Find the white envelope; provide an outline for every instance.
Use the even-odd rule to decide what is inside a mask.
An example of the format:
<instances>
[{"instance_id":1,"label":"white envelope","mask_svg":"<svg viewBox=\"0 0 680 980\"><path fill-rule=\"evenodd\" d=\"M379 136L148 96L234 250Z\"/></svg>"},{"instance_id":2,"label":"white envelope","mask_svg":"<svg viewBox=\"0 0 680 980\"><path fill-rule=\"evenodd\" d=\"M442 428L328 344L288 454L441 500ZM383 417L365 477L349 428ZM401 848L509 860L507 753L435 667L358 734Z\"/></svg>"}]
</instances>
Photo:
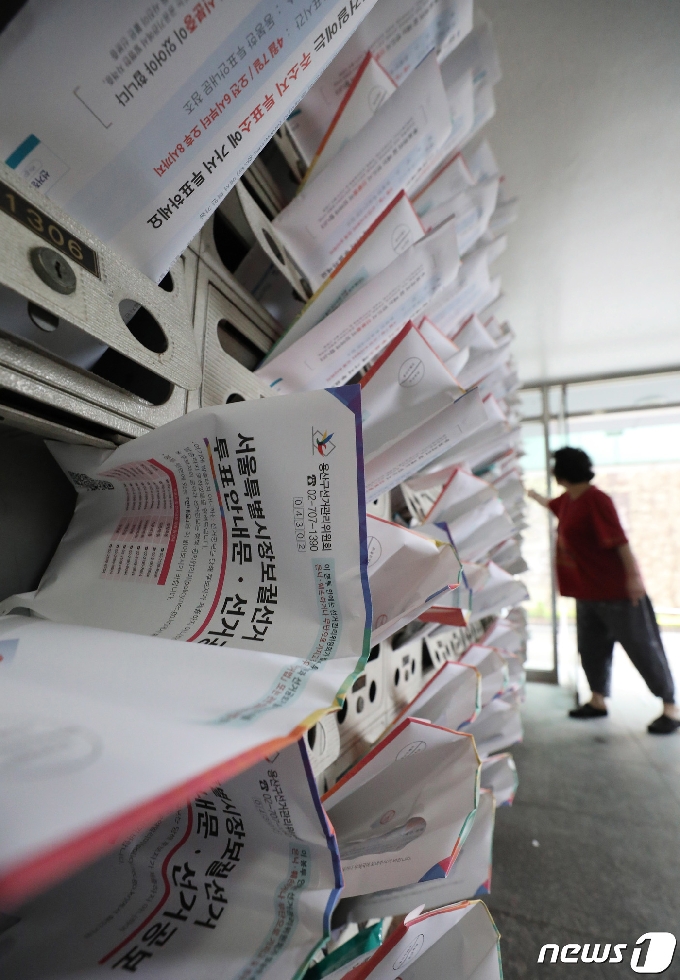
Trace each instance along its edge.
<instances>
[{"instance_id":1,"label":"white envelope","mask_svg":"<svg viewBox=\"0 0 680 980\"><path fill-rule=\"evenodd\" d=\"M358 70L337 111L321 141L307 172L305 182L317 176L350 139L358 133L373 117L378 108L396 91L397 85L369 52Z\"/></svg>"},{"instance_id":2,"label":"white envelope","mask_svg":"<svg viewBox=\"0 0 680 980\"><path fill-rule=\"evenodd\" d=\"M477 182L470 171L462 154L457 153L448 163L435 173L421 189L412 197L413 204L421 218L426 216L429 212L450 200L469 188L474 187Z\"/></svg>"},{"instance_id":3,"label":"white envelope","mask_svg":"<svg viewBox=\"0 0 680 980\"><path fill-rule=\"evenodd\" d=\"M478 800L479 762L473 741L469 736L414 718L407 718L374 746L367 756L350 769L322 799L336 832L345 887L343 893L345 897L411 884L423 879L445 875L453 864L473 820Z\"/></svg>"},{"instance_id":4,"label":"white envelope","mask_svg":"<svg viewBox=\"0 0 680 980\"><path fill-rule=\"evenodd\" d=\"M487 139L483 139L477 147L471 152L465 151L465 161L470 173L476 182L482 181L491 177L498 176L500 172L495 156Z\"/></svg>"},{"instance_id":5,"label":"white envelope","mask_svg":"<svg viewBox=\"0 0 680 980\"><path fill-rule=\"evenodd\" d=\"M361 485L360 390L354 387L198 409L110 452L52 443L52 451L79 492L74 516L36 592L5 600L4 609L27 608L45 619L209 644L282 654L320 666L337 656L353 658L366 642L370 618L367 579L362 579L366 505ZM292 696L308 679L308 667L285 680L268 678L259 695L266 700Z\"/></svg>"},{"instance_id":6,"label":"white envelope","mask_svg":"<svg viewBox=\"0 0 680 980\"><path fill-rule=\"evenodd\" d=\"M483 403L475 390L464 394L459 400L393 446L372 459L365 467L366 494L371 499L403 482L425 467L438 465L434 461L441 456L455 451L452 447L473 440L487 419Z\"/></svg>"},{"instance_id":7,"label":"white envelope","mask_svg":"<svg viewBox=\"0 0 680 980\"><path fill-rule=\"evenodd\" d=\"M419 906L428 909L439 908L462 900L489 894L491 888L493 835L496 803L493 792L482 788L474 820L457 858L447 876L341 901L334 915L334 922L361 922L378 917L403 915L413 908Z\"/></svg>"},{"instance_id":8,"label":"white envelope","mask_svg":"<svg viewBox=\"0 0 680 980\"><path fill-rule=\"evenodd\" d=\"M424 313L445 334L453 338L458 332L461 326L473 313L481 311L488 303L493 287L489 271L490 253L492 246L486 246L475 251L462 261L457 279L445 289L429 304Z\"/></svg>"},{"instance_id":9,"label":"white envelope","mask_svg":"<svg viewBox=\"0 0 680 980\"><path fill-rule=\"evenodd\" d=\"M377 5L303 99L287 123L305 161L311 161L366 53L370 52L399 86L431 50L436 49L439 58L446 57L472 29L472 0L435 0L424 7L422 0L392 0Z\"/></svg>"},{"instance_id":10,"label":"white envelope","mask_svg":"<svg viewBox=\"0 0 680 980\"><path fill-rule=\"evenodd\" d=\"M334 834L321 807L302 741L260 762L227 783L216 779L199 794L187 783L184 801L167 808L177 811L150 826L137 827L107 855L63 883L18 909L16 922L5 925L4 971L18 980L56 976L84 980L101 976L103 971L169 980L259 977L268 980L298 974L329 930L329 919L342 883Z\"/></svg>"},{"instance_id":11,"label":"white envelope","mask_svg":"<svg viewBox=\"0 0 680 980\"><path fill-rule=\"evenodd\" d=\"M482 590L477 592L473 591L471 606L473 618L480 619L493 613L498 613L501 609L515 606L529 598L526 586L492 562L486 564L489 576Z\"/></svg>"},{"instance_id":12,"label":"white envelope","mask_svg":"<svg viewBox=\"0 0 680 980\"><path fill-rule=\"evenodd\" d=\"M457 346L470 348L471 357L496 351L498 348L498 344L478 315L473 314L464 322L460 328L451 338Z\"/></svg>"},{"instance_id":13,"label":"white envelope","mask_svg":"<svg viewBox=\"0 0 680 980\"><path fill-rule=\"evenodd\" d=\"M416 618L435 601L438 596L456 587L459 579L460 563L450 545L418 534L401 526L367 514L368 571L373 611L372 645L376 644Z\"/></svg>"},{"instance_id":14,"label":"white envelope","mask_svg":"<svg viewBox=\"0 0 680 980\"><path fill-rule=\"evenodd\" d=\"M506 344L487 353L472 355L460 372L461 383L467 388L478 385L494 371L507 362L509 354Z\"/></svg>"},{"instance_id":15,"label":"white envelope","mask_svg":"<svg viewBox=\"0 0 680 980\"><path fill-rule=\"evenodd\" d=\"M276 391L281 393L342 385L379 354L399 332L408 320L418 317L428 302L456 278L458 263L455 229L450 221L431 235L418 241L396 258L311 330L256 370L256 374Z\"/></svg>"},{"instance_id":16,"label":"white envelope","mask_svg":"<svg viewBox=\"0 0 680 980\"><path fill-rule=\"evenodd\" d=\"M502 753L488 758L482 762L481 775L481 785L483 789L490 790L493 794L497 807L512 805L518 786L518 779L516 766L512 755L508 753Z\"/></svg>"},{"instance_id":17,"label":"white envelope","mask_svg":"<svg viewBox=\"0 0 680 980\"><path fill-rule=\"evenodd\" d=\"M330 662L324 670L310 671L299 658L249 650L211 647L11 616L0 618L0 715L3 720L3 768L0 780L0 901L12 904L104 853L115 842L182 805L186 797L225 780L296 739L330 708L340 685L351 686L357 656ZM265 691L296 676L303 681L298 693L282 703L261 704ZM50 807L34 806L35 782L50 787Z\"/></svg>"},{"instance_id":18,"label":"white envelope","mask_svg":"<svg viewBox=\"0 0 680 980\"><path fill-rule=\"evenodd\" d=\"M362 422L364 457L368 462L456 401L463 393L456 380L421 333L410 321L388 346L361 380L362 396Z\"/></svg>"},{"instance_id":19,"label":"white envelope","mask_svg":"<svg viewBox=\"0 0 680 980\"><path fill-rule=\"evenodd\" d=\"M473 644L459 660L460 664L472 666L481 673L481 705L482 709L492 700L509 686L509 673L507 664L502 654L491 647Z\"/></svg>"},{"instance_id":20,"label":"white envelope","mask_svg":"<svg viewBox=\"0 0 680 980\"><path fill-rule=\"evenodd\" d=\"M478 717L465 730L474 737L478 752L482 761L494 754L502 751L523 740L523 729L519 704L515 701L512 691L506 694L494 699L482 709Z\"/></svg>"},{"instance_id":21,"label":"white envelope","mask_svg":"<svg viewBox=\"0 0 680 980\"><path fill-rule=\"evenodd\" d=\"M518 575L528 570L528 564L522 556L520 542L514 538L512 538L491 551L490 558L498 565L506 571L513 575Z\"/></svg>"},{"instance_id":22,"label":"white envelope","mask_svg":"<svg viewBox=\"0 0 680 980\"><path fill-rule=\"evenodd\" d=\"M461 193L429 211L422 220L427 232L438 226L445 220L454 217L460 252L463 256L471 250L486 231L496 204L499 183L498 178L491 178Z\"/></svg>"},{"instance_id":23,"label":"white envelope","mask_svg":"<svg viewBox=\"0 0 680 980\"><path fill-rule=\"evenodd\" d=\"M499 619L495 620L483 636L481 641L486 645L491 646L514 653L520 653L523 647L526 643L526 639L522 635L515 624L507 619Z\"/></svg>"},{"instance_id":24,"label":"white envelope","mask_svg":"<svg viewBox=\"0 0 680 980\"><path fill-rule=\"evenodd\" d=\"M482 561L491 549L508 539L515 531L514 525L498 497L494 496L466 512L454 521L437 521L438 524L445 523L450 537L462 559L475 562ZM424 526L425 530L432 525L428 522Z\"/></svg>"},{"instance_id":25,"label":"white envelope","mask_svg":"<svg viewBox=\"0 0 680 980\"><path fill-rule=\"evenodd\" d=\"M402 980L500 980L502 976L499 941L500 936L486 907L481 901L467 901L423 913L417 908L407 916L403 924L394 931L368 961L352 974L351 980L392 980L397 976Z\"/></svg>"},{"instance_id":26,"label":"white envelope","mask_svg":"<svg viewBox=\"0 0 680 980\"><path fill-rule=\"evenodd\" d=\"M450 661L443 664L425 684L416 697L402 711L391 727L397 724L405 717L418 717L452 730L458 730L460 726L473 720L477 715L481 707L481 694L482 675L475 666L461 662L455 663Z\"/></svg>"},{"instance_id":27,"label":"white envelope","mask_svg":"<svg viewBox=\"0 0 680 980\"><path fill-rule=\"evenodd\" d=\"M357 243L308 301L288 330L275 345L264 360L263 364L279 355L318 323L333 312L355 292L388 266L391 262L424 236L423 227L405 192L400 192Z\"/></svg>"},{"instance_id":28,"label":"white envelope","mask_svg":"<svg viewBox=\"0 0 680 980\"><path fill-rule=\"evenodd\" d=\"M426 487L431 476L430 487L435 484L434 474L438 473L438 483L443 484L453 472L455 467L465 464L472 469L476 468L476 459L494 450L497 445L503 446L503 451L508 448L508 440L512 434L504 414L498 402L493 395L487 395L482 402L486 420L471 435L467 435L438 459L427 467L427 471L419 482ZM469 392L467 397L474 392ZM478 393L478 389L472 390Z\"/></svg>"},{"instance_id":29,"label":"white envelope","mask_svg":"<svg viewBox=\"0 0 680 980\"><path fill-rule=\"evenodd\" d=\"M443 485L438 495L430 507L423 515L423 523L436 523L445 522L452 525L472 509L496 497L496 492L492 486L484 480L475 476L465 468L457 466ZM429 492L412 490L414 494ZM410 481L409 488L413 487L415 481Z\"/></svg>"},{"instance_id":30,"label":"white envelope","mask_svg":"<svg viewBox=\"0 0 680 980\"><path fill-rule=\"evenodd\" d=\"M460 348L425 316L417 327L427 341L446 365L450 372L456 377L458 372L463 368L469 358L470 352L468 347Z\"/></svg>"},{"instance_id":31,"label":"white envelope","mask_svg":"<svg viewBox=\"0 0 680 980\"><path fill-rule=\"evenodd\" d=\"M441 145L450 132L451 124L448 100L435 54L431 53L411 75L401 88L378 109L369 127L357 133L316 178L311 180L275 219L273 224L280 239L310 280L315 283L325 279L400 190L407 190L417 180L431 153Z\"/></svg>"},{"instance_id":32,"label":"white envelope","mask_svg":"<svg viewBox=\"0 0 680 980\"><path fill-rule=\"evenodd\" d=\"M23 5L0 40L0 85L6 94L0 127L0 157L132 264L158 282L297 103L371 9L375 0L349 5L344 0L314 5L303 12L274 0L151 6L146 0L125 0L84 9L78 0L68 0L55 6L32 2ZM52 51L47 69L44 52Z\"/></svg>"}]
</instances>

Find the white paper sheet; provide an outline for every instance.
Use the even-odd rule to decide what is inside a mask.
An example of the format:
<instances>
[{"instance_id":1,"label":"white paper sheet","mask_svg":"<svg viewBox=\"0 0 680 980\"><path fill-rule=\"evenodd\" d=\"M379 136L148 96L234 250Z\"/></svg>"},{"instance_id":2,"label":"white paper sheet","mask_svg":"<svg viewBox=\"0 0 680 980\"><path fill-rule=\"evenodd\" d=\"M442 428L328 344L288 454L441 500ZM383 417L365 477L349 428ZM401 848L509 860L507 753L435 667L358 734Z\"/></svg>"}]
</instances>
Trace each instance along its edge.
<instances>
[{"instance_id":1,"label":"white paper sheet","mask_svg":"<svg viewBox=\"0 0 680 980\"><path fill-rule=\"evenodd\" d=\"M426 910L437 908L456 902L488 894L491 890L492 850L495 813L494 794L489 790L481 790L479 804L471 828L448 876L341 901L333 920L361 922L378 917L404 915L412 908L424 905Z\"/></svg>"},{"instance_id":2,"label":"white paper sheet","mask_svg":"<svg viewBox=\"0 0 680 980\"><path fill-rule=\"evenodd\" d=\"M508 667L501 653L489 647L474 643L460 659L459 663L472 666L480 672L482 678L481 685L481 705L482 709L494 698L505 691L510 684Z\"/></svg>"},{"instance_id":3,"label":"white paper sheet","mask_svg":"<svg viewBox=\"0 0 680 980\"><path fill-rule=\"evenodd\" d=\"M477 716L481 707L481 691L482 677L478 669L472 664L446 662L429 679L415 698L403 709L394 726L405 717L414 717L423 718L435 724L457 731L460 726L470 722Z\"/></svg>"},{"instance_id":4,"label":"white paper sheet","mask_svg":"<svg viewBox=\"0 0 680 980\"><path fill-rule=\"evenodd\" d=\"M460 564L450 544L422 536L401 526L367 514L368 573L373 609L372 645L387 638L403 626L417 618L437 597L457 585L460 572Z\"/></svg>"},{"instance_id":5,"label":"white paper sheet","mask_svg":"<svg viewBox=\"0 0 680 980\"><path fill-rule=\"evenodd\" d=\"M418 329L452 374L456 377L458 373L464 366L469 358L470 352L466 347L460 348L425 316L418 325Z\"/></svg>"},{"instance_id":6,"label":"white paper sheet","mask_svg":"<svg viewBox=\"0 0 680 980\"><path fill-rule=\"evenodd\" d=\"M316 152L306 176L306 181L319 174L348 141L368 123L386 99L390 97L397 88L396 84L373 56L368 53L345 95Z\"/></svg>"},{"instance_id":7,"label":"white paper sheet","mask_svg":"<svg viewBox=\"0 0 680 980\"><path fill-rule=\"evenodd\" d=\"M402 87L378 109L368 129L360 131L333 159L323 171L309 181L294 200L275 219L273 224L282 242L312 282L325 279L400 190L407 190L417 180L429 157L445 140L451 128L448 98L434 53L428 56Z\"/></svg>"},{"instance_id":8,"label":"white paper sheet","mask_svg":"<svg viewBox=\"0 0 680 980\"><path fill-rule=\"evenodd\" d=\"M320 286L285 333L266 357L264 364L279 355L317 324L332 313L371 279L386 268L394 259L424 237L424 229L405 192L400 192L351 251Z\"/></svg>"},{"instance_id":9,"label":"white paper sheet","mask_svg":"<svg viewBox=\"0 0 680 980\"><path fill-rule=\"evenodd\" d=\"M326 5L278 4L272 0L242 0L216 4L208 0L189 7L151 6L144 0L120 0L116 3L89 5L72 1L24 4L0 40L0 85L5 93L0 130L0 156L127 260L158 281L195 234L372 7L374 0L348 6L342 0ZM50 50L49 68L44 55Z\"/></svg>"},{"instance_id":10,"label":"white paper sheet","mask_svg":"<svg viewBox=\"0 0 680 980\"><path fill-rule=\"evenodd\" d=\"M480 713L476 720L464 730L473 735L480 756L483 760L496 753L500 752L521 741L523 737L523 729L519 705L515 702L512 692L492 700Z\"/></svg>"},{"instance_id":11,"label":"white paper sheet","mask_svg":"<svg viewBox=\"0 0 680 980\"><path fill-rule=\"evenodd\" d=\"M436 523L445 522L452 525L471 510L496 496L494 488L480 478L475 476L464 467L456 467L446 482L429 510L425 512L422 523Z\"/></svg>"},{"instance_id":12,"label":"white paper sheet","mask_svg":"<svg viewBox=\"0 0 680 980\"><path fill-rule=\"evenodd\" d=\"M378 742L367 756L353 767L322 799L336 832L345 884L343 895L347 897L414 883L424 878L444 875L451 866L471 825L478 802L478 759L472 738L418 719L408 718Z\"/></svg>"},{"instance_id":13,"label":"white paper sheet","mask_svg":"<svg viewBox=\"0 0 680 980\"><path fill-rule=\"evenodd\" d=\"M329 919L341 884L334 835L321 808L303 744L298 743L225 783L216 782L197 796L189 793L176 812L149 828L138 829L101 860L17 910L18 922L9 925L2 964L7 976L21 980L44 977L94 978L104 971L170 980L261 977L265 980L295 975L329 931Z\"/></svg>"},{"instance_id":14,"label":"white paper sheet","mask_svg":"<svg viewBox=\"0 0 680 980\"><path fill-rule=\"evenodd\" d=\"M483 761L481 771L481 788L490 790L493 794L497 807L512 805L518 786L518 778L516 766L512 755L508 753L502 753L491 757Z\"/></svg>"},{"instance_id":15,"label":"white paper sheet","mask_svg":"<svg viewBox=\"0 0 680 980\"><path fill-rule=\"evenodd\" d=\"M311 330L257 370L256 374L276 391L281 393L342 385L380 353L410 319L417 318L428 302L456 278L458 263L455 229L450 221L436 232L417 242L396 258Z\"/></svg>"},{"instance_id":16,"label":"white paper sheet","mask_svg":"<svg viewBox=\"0 0 680 980\"><path fill-rule=\"evenodd\" d=\"M365 467L366 492L369 499L391 489L428 465L435 467L437 458L454 451L452 447L475 438L474 434L484 425L486 418L484 404L474 389L462 396L459 400L390 448L372 459Z\"/></svg>"},{"instance_id":17,"label":"white paper sheet","mask_svg":"<svg viewBox=\"0 0 680 980\"><path fill-rule=\"evenodd\" d=\"M455 379L420 332L409 322L385 350L361 380L362 396L362 424L364 444L364 456L367 461L390 447L456 401L463 393Z\"/></svg>"}]
</instances>

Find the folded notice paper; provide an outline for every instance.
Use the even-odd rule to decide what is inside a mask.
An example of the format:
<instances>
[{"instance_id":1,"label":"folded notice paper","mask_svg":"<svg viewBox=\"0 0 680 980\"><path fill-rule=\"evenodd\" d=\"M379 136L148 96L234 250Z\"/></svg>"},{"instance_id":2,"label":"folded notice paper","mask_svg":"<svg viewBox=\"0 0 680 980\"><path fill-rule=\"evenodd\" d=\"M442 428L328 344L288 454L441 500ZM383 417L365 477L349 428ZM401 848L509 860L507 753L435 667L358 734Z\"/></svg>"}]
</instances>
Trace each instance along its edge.
<instances>
[{"instance_id":1,"label":"folded notice paper","mask_svg":"<svg viewBox=\"0 0 680 980\"><path fill-rule=\"evenodd\" d=\"M20 908L4 924L3 974L21 980L57 976L85 980L111 970L167 980L223 978L227 980L273 980L298 974L329 931L330 917L342 884L335 838L319 801L302 741L259 763L226 784L217 782L194 798L188 796L172 815L148 828L137 829L98 862Z\"/></svg>"},{"instance_id":2,"label":"folded notice paper","mask_svg":"<svg viewBox=\"0 0 680 980\"><path fill-rule=\"evenodd\" d=\"M350 296L383 270L399 255L424 236L423 228L406 194L402 191L378 217L375 222L309 300L295 321L266 357L264 363L277 356L345 302Z\"/></svg>"},{"instance_id":3,"label":"folded notice paper","mask_svg":"<svg viewBox=\"0 0 680 980\"><path fill-rule=\"evenodd\" d=\"M507 651L513 653L520 653L525 642L522 637L515 624L506 619L496 619L480 640L483 644Z\"/></svg>"},{"instance_id":4,"label":"folded notice paper","mask_svg":"<svg viewBox=\"0 0 680 980\"><path fill-rule=\"evenodd\" d=\"M446 335L454 338L461 326L472 314L481 310L488 304L491 287L491 279L489 271L489 264L493 257L492 246L486 246L473 252L463 260L458 277L431 302L425 311L425 315Z\"/></svg>"},{"instance_id":5,"label":"folded notice paper","mask_svg":"<svg viewBox=\"0 0 680 980\"><path fill-rule=\"evenodd\" d=\"M444 523L449 535L461 558L466 561L479 562L485 560L492 549L512 536L515 530L513 523L499 499L495 497L467 511L454 521L437 522L437 525ZM426 531L434 525L427 523L422 526Z\"/></svg>"},{"instance_id":6,"label":"folded notice paper","mask_svg":"<svg viewBox=\"0 0 680 980\"><path fill-rule=\"evenodd\" d=\"M459 664L472 666L481 674L481 708L485 707L493 698L502 693L509 686L509 676L507 664L501 653L492 648L475 644L468 649L460 659Z\"/></svg>"},{"instance_id":7,"label":"folded notice paper","mask_svg":"<svg viewBox=\"0 0 680 980\"><path fill-rule=\"evenodd\" d=\"M421 321L418 328L427 341L455 377L468 360L470 352L468 348L461 348L440 331L426 316Z\"/></svg>"},{"instance_id":8,"label":"folded notice paper","mask_svg":"<svg viewBox=\"0 0 680 980\"><path fill-rule=\"evenodd\" d=\"M359 388L355 386L276 399L251 400L222 407L199 409L111 452L53 443L51 449L79 492L75 515L36 592L5 600L4 609L27 608L45 619L278 654L294 658L305 675L336 657L354 662L361 651L368 655L370 604L366 574L365 509L362 476ZM302 675L296 672L274 697L265 683L261 697L286 700L299 691Z\"/></svg>"},{"instance_id":9,"label":"folded notice paper","mask_svg":"<svg viewBox=\"0 0 680 980\"><path fill-rule=\"evenodd\" d=\"M369 52L354 78L322 140L306 175L306 181L317 176L347 142L367 124L381 105L397 88L396 84Z\"/></svg>"},{"instance_id":10,"label":"folded notice paper","mask_svg":"<svg viewBox=\"0 0 680 980\"><path fill-rule=\"evenodd\" d=\"M466 732L474 737L478 753L483 760L496 753L500 752L521 741L523 737L523 730L520 709L512 691L493 699L483 708L477 718L466 728Z\"/></svg>"},{"instance_id":11,"label":"folded notice paper","mask_svg":"<svg viewBox=\"0 0 680 980\"><path fill-rule=\"evenodd\" d=\"M469 188L474 187L476 180L471 173L462 154L458 153L453 158L431 177L427 183L413 198L413 204L419 216L424 217L433 209L437 208Z\"/></svg>"},{"instance_id":12,"label":"folded notice paper","mask_svg":"<svg viewBox=\"0 0 680 980\"><path fill-rule=\"evenodd\" d=\"M476 432L487 423L487 415L484 405L477 391L473 390L467 393L410 434L366 463L365 474L367 499L371 499L395 487L428 465L435 469L439 458L456 452L456 446L474 441Z\"/></svg>"},{"instance_id":13,"label":"folded notice paper","mask_svg":"<svg viewBox=\"0 0 680 980\"><path fill-rule=\"evenodd\" d=\"M397 977L403 980L502 980L499 942L500 936L486 907L481 901L467 901L420 914L420 907L416 908L376 951L369 960L346 975L346 980L386 980Z\"/></svg>"},{"instance_id":14,"label":"folded notice paper","mask_svg":"<svg viewBox=\"0 0 680 980\"><path fill-rule=\"evenodd\" d=\"M502 753L491 757L483 761L481 772L481 786L492 791L498 807L512 805L518 785L517 769L512 755L508 753Z\"/></svg>"},{"instance_id":15,"label":"folded notice paper","mask_svg":"<svg viewBox=\"0 0 680 980\"><path fill-rule=\"evenodd\" d=\"M495 490L490 484L458 465L435 497L435 491L414 489L415 481L411 481L406 487L409 494L410 505L421 518L422 522L432 523L447 522L452 524L472 509L496 496ZM429 499L428 495L434 496L434 501L429 505Z\"/></svg>"},{"instance_id":16,"label":"folded notice paper","mask_svg":"<svg viewBox=\"0 0 680 980\"><path fill-rule=\"evenodd\" d=\"M471 737L409 717L386 736L323 797L324 806L336 831L345 885L343 895L348 897L413 883L419 880L443 877L447 874L471 825L478 800L479 761Z\"/></svg>"},{"instance_id":17,"label":"folded notice paper","mask_svg":"<svg viewBox=\"0 0 680 980\"><path fill-rule=\"evenodd\" d=\"M486 231L497 200L499 182L497 177L491 179L462 192L437 207L431 209L422 219L426 230L430 231L439 226L443 221L454 218L459 248L461 255L467 254Z\"/></svg>"},{"instance_id":18,"label":"folded notice paper","mask_svg":"<svg viewBox=\"0 0 680 980\"><path fill-rule=\"evenodd\" d=\"M399 332L407 321L418 317L428 302L455 279L458 269L458 260L455 230L450 221L432 234L410 246L311 330L254 372L277 392L286 393L345 384L362 368L377 356Z\"/></svg>"},{"instance_id":19,"label":"folded notice paper","mask_svg":"<svg viewBox=\"0 0 680 980\"><path fill-rule=\"evenodd\" d=\"M279 238L311 281L326 278L391 200L402 190L408 190L426 165L430 153L442 144L451 130L449 103L436 59L433 52L411 75L405 84L378 109L369 127L356 134L317 176L309 181L296 198L282 210L273 223Z\"/></svg>"},{"instance_id":20,"label":"folded notice paper","mask_svg":"<svg viewBox=\"0 0 680 980\"><path fill-rule=\"evenodd\" d=\"M447 877L424 881L398 888L341 900L334 914L333 922L359 922L378 917L382 918L389 915L403 915L415 906L423 906L427 909L438 908L462 900L490 893L492 865L492 850L495 809L494 794L488 790L481 790L479 804L471 828Z\"/></svg>"},{"instance_id":21,"label":"folded notice paper","mask_svg":"<svg viewBox=\"0 0 680 980\"><path fill-rule=\"evenodd\" d=\"M465 160L470 173L476 182L478 182L499 175L499 167L494 154L487 139L483 139L475 149L471 152L465 151Z\"/></svg>"},{"instance_id":22,"label":"folded notice paper","mask_svg":"<svg viewBox=\"0 0 680 980\"><path fill-rule=\"evenodd\" d=\"M384 351L361 380L362 396L362 425L364 441L364 455L367 462L402 439L456 401L464 393L456 380L421 333L409 322Z\"/></svg>"},{"instance_id":23,"label":"folded notice paper","mask_svg":"<svg viewBox=\"0 0 680 980\"><path fill-rule=\"evenodd\" d=\"M439 58L446 57L472 29L473 0L432 0L426 4L419 0L390 0L376 5L357 31L303 99L288 121L288 126L299 149L308 163L312 160L367 52L371 54L397 85L401 85L429 52L435 48Z\"/></svg>"},{"instance_id":24,"label":"folded notice paper","mask_svg":"<svg viewBox=\"0 0 680 980\"><path fill-rule=\"evenodd\" d=\"M482 676L478 669L470 664L447 662L430 678L413 701L403 709L395 725L404 717L418 717L452 730L458 730L460 726L471 722L477 715L481 707L481 692Z\"/></svg>"},{"instance_id":25,"label":"folded notice paper","mask_svg":"<svg viewBox=\"0 0 680 980\"><path fill-rule=\"evenodd\" d=\"M461 566L450 544L417 534L401 526L367 514L368 573L373 607L372 646L390 636L403 626L414 620L441 595L457 587Z\"/></svg>"},{"instance_id":26,"label":"folded notice paper","mask_svg":"<svg viewBox=\"0 0 680 980\"><path fill-rule=\"evenodd\" d=\"M46 6L33 0L22 7L0 40L0 87L9 96L3 101L0 156L127 260L158 282L194 235L374 5L370 0L348 6L344 0L322 4L298 14L296 7L271 0L234 0L230 3L197 5L185 14L180 7L151 9L145 0L129 0L85 9L77 0ZM48 73L44 70L44 51L53 50ZM128 40L141 21L147 32Z\"/></svg>"},{"instance_id":27,"label":"folded notice paper","mask_svg":"<svg viewBox=\"0 0 680 980\"><path fill-rule=\"evenodd\" d=\"M174 641L11 616L0 619L0 716L3 720L3 763L0 773L0 902L17 901L97 856L141 826L163 817L191 795L230 777L294 740L321 717L356 665L356 655L331 661L321 670L311 670L302 659L260 651L190 645ZM33 805L37 782L49 788L49 808Z\"/></svg>"}]
</instances>

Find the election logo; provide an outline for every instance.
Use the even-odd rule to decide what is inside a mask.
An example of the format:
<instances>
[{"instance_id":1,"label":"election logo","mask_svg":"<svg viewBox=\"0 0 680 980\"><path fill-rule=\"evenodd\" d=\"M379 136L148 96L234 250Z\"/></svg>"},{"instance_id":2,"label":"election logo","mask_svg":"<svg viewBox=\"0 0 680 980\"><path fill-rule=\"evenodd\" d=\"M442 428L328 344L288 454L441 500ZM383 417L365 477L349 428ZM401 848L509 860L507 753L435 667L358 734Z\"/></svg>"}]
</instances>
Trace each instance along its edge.
<instances>
[{"instance_id":1,"label":"election logo","mask_svg":"<svg viewBox=\"0 0 680 980\"><path fill-rule=\"evenodd\" d=\"M334 433L329 433L325 431L314 429L312 436L313 451L318 453L323 457L327 457L335 448L335 444L331 441Z\"/></svg>"}]
</instances>

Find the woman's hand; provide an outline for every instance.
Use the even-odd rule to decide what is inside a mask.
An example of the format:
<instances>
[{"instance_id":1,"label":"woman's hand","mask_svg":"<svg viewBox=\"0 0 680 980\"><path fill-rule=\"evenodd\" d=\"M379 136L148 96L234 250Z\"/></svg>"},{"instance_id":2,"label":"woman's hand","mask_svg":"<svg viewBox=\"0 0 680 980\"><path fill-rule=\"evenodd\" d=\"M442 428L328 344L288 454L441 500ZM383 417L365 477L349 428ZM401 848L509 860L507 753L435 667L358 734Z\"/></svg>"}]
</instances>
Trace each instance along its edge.
<instances>
[{"instance_id":1,"label":"woman's hand","mask_svg":"<svg viewBox=\"0 0 680 980\"><path fill-rule=\"evenodd\" d=\"M633 606L637 606L639 602L646 595L646 590L640 574L637 570L626 575L626 587L629 598Z\"/></svg>"},{"instance_id":2,"label":"woman's hand","mask_svg":"<svg viewBox=\"0 0 680 980\"><path fill-rule=\"evenodd\" d=\"M529 489L527 492L527 496L539 504L544 507L548 507L549 502L547 498L543 496L533 489Z\"/></svg>"}]
</instances>

